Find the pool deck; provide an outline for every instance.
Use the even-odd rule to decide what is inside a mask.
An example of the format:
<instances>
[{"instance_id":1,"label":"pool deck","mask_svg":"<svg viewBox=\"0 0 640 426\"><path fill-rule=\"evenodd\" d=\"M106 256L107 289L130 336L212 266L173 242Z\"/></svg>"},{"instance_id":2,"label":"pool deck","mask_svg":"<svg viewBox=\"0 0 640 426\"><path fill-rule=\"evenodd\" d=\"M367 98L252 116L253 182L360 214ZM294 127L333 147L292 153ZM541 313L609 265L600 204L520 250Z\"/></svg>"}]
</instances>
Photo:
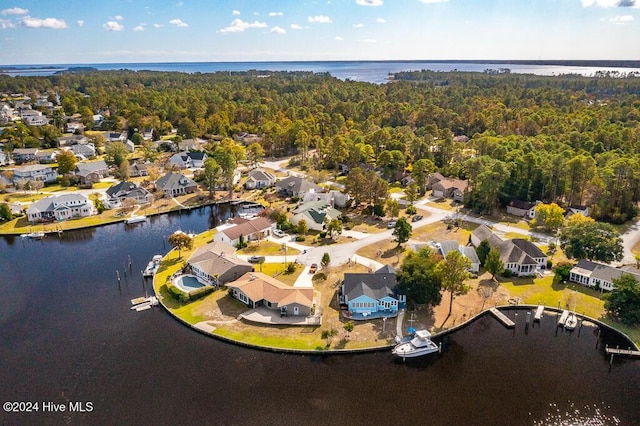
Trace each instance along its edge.
<instances>
[{"instance_id":1,"label":"pool deck","mask_svg":"<svg viewBox=\"0 0 640 426\"><path fill-rule=\"evenodd\" d=\"M300 326L313 325L320 325L320 320L315 317L293 316L294 315L281 316L280 313L264 307L258 307L245 312L240 315L240 317L248 321L265 324L282 325L296 325Z\"/></svg>"}]
</instances>

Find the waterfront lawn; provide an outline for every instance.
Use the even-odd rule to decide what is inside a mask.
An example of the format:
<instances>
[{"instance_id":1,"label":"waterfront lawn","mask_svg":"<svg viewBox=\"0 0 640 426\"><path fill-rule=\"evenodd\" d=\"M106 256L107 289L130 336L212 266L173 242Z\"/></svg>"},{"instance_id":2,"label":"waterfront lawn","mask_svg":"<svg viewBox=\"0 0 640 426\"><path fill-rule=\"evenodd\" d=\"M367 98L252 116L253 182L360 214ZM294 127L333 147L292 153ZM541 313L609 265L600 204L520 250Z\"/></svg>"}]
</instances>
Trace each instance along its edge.
<instances>
[{"instance_id":1,"label":"waterfront lawn","mask_svg":"<svg viewBox=\"0 0 640 426\"><path fill-rule=\"evenodd\" d=\"M258 242L251 242L244 248L237 251L237 254L267 256L284 256L285 254L282 244L275 243L270 241L263 240ZM286 255L288 256L292 256L291 261L295 260L293 256L297 255L301 252L297 249L287 246Z\"/></svg>"}]
</instances>

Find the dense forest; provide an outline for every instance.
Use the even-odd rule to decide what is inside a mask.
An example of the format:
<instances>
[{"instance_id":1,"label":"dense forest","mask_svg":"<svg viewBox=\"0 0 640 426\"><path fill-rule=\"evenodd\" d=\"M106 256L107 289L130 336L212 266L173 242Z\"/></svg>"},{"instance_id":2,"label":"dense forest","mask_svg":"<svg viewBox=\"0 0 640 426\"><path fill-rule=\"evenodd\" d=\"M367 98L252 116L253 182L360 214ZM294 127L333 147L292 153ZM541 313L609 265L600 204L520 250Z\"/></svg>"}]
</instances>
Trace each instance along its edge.
<instances>
[{"instance_id":1,"label":"dense forest","mask_svg":"<svg viewBox=\"0 0 640 426\"><path fill-rule=\"evenodd\" d=\"M103 130L140 129L153 128L159 137L176 128L181 137L225 138L243 132L259 134L267 156L298 154L307 162L309 149L316 148L317 159L307 166L334 170L341 164L379 170L392 182L409 171L419 183L432 171L469 180L472 189L466 204L479 211L489 211L512 200L554 201L562 205L593 204L592 217L619 224L635 216L640 193L640 78L632 76L612 77L604 72L589 78L572 75L545 77L531 75L420 71L395 74L393 82L381 85L337 79L327 74L259 71L203 74L115 71L64 73L47 77L0 77L0 90L6 93L58 93L65 115L79 114L84 118L101 111L109 111ZM5 131L5 149L20 146L21 138Z\"/></svg>"}]
</instances>

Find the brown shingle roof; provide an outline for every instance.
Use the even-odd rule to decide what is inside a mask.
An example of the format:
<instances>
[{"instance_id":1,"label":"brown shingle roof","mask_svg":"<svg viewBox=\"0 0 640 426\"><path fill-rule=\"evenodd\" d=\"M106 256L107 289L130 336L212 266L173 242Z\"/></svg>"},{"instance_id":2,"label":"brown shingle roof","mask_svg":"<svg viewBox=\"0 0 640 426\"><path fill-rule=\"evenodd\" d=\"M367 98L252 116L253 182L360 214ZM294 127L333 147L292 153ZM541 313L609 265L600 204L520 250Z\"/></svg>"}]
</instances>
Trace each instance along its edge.
<instances>
[{"instance_id":1,"label":"brown shingle roof","mask_svg":"<svg viewBox=\"0 0 640 426\"><path fill-rule=\"evenodd\" d=\"M265 217L259 217L254 219L226 229L220 232L225 234L231 241L238 239L241 235L248 236L253 234L264 230L269 228L274 224L271 220Z\"/></svg>"},{"instance_id":2,"label":"brown shingle roof","mask_svg":"<svg viewBox=\"0 0 640 426\"><path fill-rule=\"evenodd\" d=\"M272 303L276 303L280 306L296 303L306 306L311 307L313 302L313 288L296 288L288 286L269 276L258 272L251 272L246 274L235 281L225 285L230 288L236 288L241 291L253 301L267 300Z\"/></svg>"}]
</instances>

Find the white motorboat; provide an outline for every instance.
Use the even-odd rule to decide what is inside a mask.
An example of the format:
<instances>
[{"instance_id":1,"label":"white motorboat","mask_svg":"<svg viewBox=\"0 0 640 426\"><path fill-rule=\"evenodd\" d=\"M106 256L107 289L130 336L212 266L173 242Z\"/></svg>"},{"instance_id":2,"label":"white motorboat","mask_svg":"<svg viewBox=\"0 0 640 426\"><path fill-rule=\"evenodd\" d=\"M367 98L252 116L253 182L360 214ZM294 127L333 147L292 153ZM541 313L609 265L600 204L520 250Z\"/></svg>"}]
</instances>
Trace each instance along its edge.
<instances>
[{"instance_id":1,"label":"white motorboat","mask_svg":"<svg viewBox=\"0 0 640 426\"><path fill-rule=\"evenodd\" d=\"M128 224L132 224L145 221L147 220L147 217L143 215L135 215L125 219L125 223Z\"/></svg>"},{"instance_id":2,"label":"white motorboat","mask_svg":"<svg viewBox=\"0 0 640 426\"><path fill-rule=\"evenodd\" d=\"M160 263L162 259L162 255L154 255L152 259L148 264L144 271L143 272L143 276L148 277L155 275L160 265Z\"/></svg>"},{"instance_id":3,"label":"white motorboat","mask_svg":"<svg viewBox=\"0 0 640 426\"><path fill-rule=\"evenodd\" d=\"M577 315L573 312L570 312L568 315L564 324L564 328L568 330L573 330L576 328L578 321Z\"/></svg>"},{"instance_id":4,"label":"white motorboat","mask_svg":"<svg viewBox=\"0 0 640 426\"><path fill-rule=\"evenodd\" d=\"M404 358L421 356L436 352L439 352L439 347L431 339L431 334L426 330L418 330L410 341L400 343L393 348L392 353L397 356Z\"/></svg>"}]
</instances>

